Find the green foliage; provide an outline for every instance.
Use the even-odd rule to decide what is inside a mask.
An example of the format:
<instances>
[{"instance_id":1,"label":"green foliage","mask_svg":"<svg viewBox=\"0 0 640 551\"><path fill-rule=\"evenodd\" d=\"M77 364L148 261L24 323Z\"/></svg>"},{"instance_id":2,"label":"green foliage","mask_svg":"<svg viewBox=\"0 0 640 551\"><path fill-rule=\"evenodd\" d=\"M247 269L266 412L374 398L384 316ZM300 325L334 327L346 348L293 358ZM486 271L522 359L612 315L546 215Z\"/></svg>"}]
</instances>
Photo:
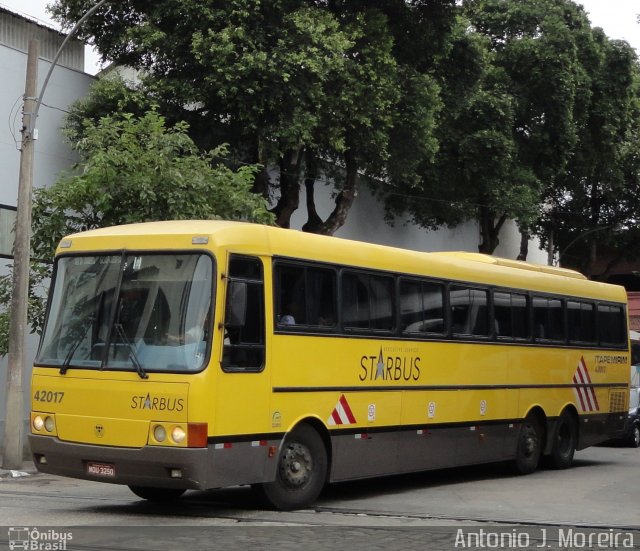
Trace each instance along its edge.
<instances>
[{"instance_id":1,"label":"green foliage","mask_svg":"<svg viewBox=\"0 0 640 551\"><path fill-rule=\"evenodd\" d=\"M532 227L554 182L564 173L576 146L578 128L576 116L585 75L579 56L580 46L589 36L589 25L583 10L569 0L537 0L505 2L501 0L468 0L463 3L447 65L442 68L444 108L436 132L440 146L434 162L425 164L421 183L404 192L412 198L389 196L387 206L392 215L408 210L414 222L431 229L444 225L454 226L466 220L477 218L480 224L482 240L480 251L492 253L499 242L499 232L506 219L515 219L524 230Z\"/></svg>"},{"instance_id":2,"label":"green foliage","mask_svg":"<svg viewBox=\"0 0 640 551\"><path fill-rule=\"evenodd\" d=\"M539 220L539 231L546 240L552 235L562 263L580 270L593 277L606 277L609 270L622 259L631 260L638 258L640 237L636 223L640 216L640 69L637 56L631 47L623 42L610 40L597 28L582 46L581 55L585 75L581 97L581 109L578 113L578 144L565 172L558 178L550 194L550 207ZM597 261L603 252L606 256L607 265Z\"/></svg>"},{"instance_id":3,"label":"green foliage","mask_svg":"<svg viewBox=\"0 0 640 551\"><path fill-rule=\"evenodd\" d=\"M33 210L34 254L41 258L49 258L58 240L65 234L100 227L143 221L170 219L207 219L216 217L270 223L273 217L267 212L265 201L250 191L257 166L244 166L234 171L221 164L214 164L214 159L227 153L223 146L203 156L187 134L188 127L183 122L167 129L164 117L151 110L139 118L129 114L105 116L96 124L86 121L82 139L75 144L82 158L82 173L66 175L49 188L36 190Z\"/></svg>"},{"instance_id":4,"label":"green foliage","mask_svg":"<svg viewBox=\"0 0 640 551\"><path fill-rule=\"evenodd\" d=\"M304 179L309 195L319 171L335 179L336 210L323 222L309 201L307 230L330 233L343 223L357 190L357 176L364 177L385 201L389 220L408 213L410 219L428 229L474 219L480 222L483 252L492 252L498 244L501 227L507 218L515 219L526 234L535 230L544 242L553 239L560 251L593 227L602 229L571 248L576 257L595 258L595 245L615 248L618 243L633 243L638 152L637 59L634 53L591 28L584 9L572 0L417 0L412 2L357 0L228 0L164 0L160 2L128 0L106 4L82 29L108 59L143 70L143 85L130 94L107 89L94 105L79 105L79 117L108 114L126 107L131 113L154 105L172 122L187 120L191 138L204 151L219 143L229 143L230 157L264 167L256 176L253 189L274 201L278 224L286 226L298 205L300 182ZM61 22L72 25L93 5L92 0L56 0L52 10ZM280 169L276 177L266 171L267 166Z\"/></svg>"},{"instance_id":5,"label":"green foliage","mask_svg":"<svg viewBox=\"0 0 640 551\"><path fill-rule=\"evenodd\" d=\"M191 136L201 148L210 148L212 143L229 142L232 158L281 169L275 179L262 171L256 181L255 189L278 200L274 209L279 224L287 227L292 212L297 208L301 179L316 171L302 161L306 158L325 161L324 170L336 166L338 201L334 222L317 231L329 231L343 223L355 185L350 175L360 173L387 179L415 182L420 164L434 155L438 145L434 135L440 105L438 80L431 75L435 63L441 60L455 11L455 0L435 2L425 0L411 3L353 1L320 2L300 0L241 0L198 2L194 0L166 0L162 2L128 1L109 4L86 24L85 31L107 58L143 70L144 93L155 101L169 120L188 120ZM71 25L88 9L88 0L59 0L52 9L60 21Z\"/></svg>"},{"instance_id":6,"label":"green foliage","mask_svg":"<svg viewBox=\"0 0 640 551\"><path fill-rule=\"evenodd\" d=\"M65 124L62 130L69 143L74 149L78 147L78 142L83 139L86 129L93 125L97 124L102 117L120 113L127 113L139 116L152 109L157 109L157 102L138 86L130 82L126 82L118 73L115 72L99 78L92 85L88 94L72 104L65 120Z\"/></svg>"},{"instance_id":7,"label":"green foliage","mask_svg":"<svg viewBox=\"0 0 640 551\"><path fill-rule=\"evenodd\" d=\"M39 334L44 322L46 302L47 283L51 274L50 265L35 260L31 265L29 296L27 308L28 310L28 320L32 334L33 333ZM9 344L10 307L11 295L12 279L11 275L0 276L0 357L7 355Z\"/></svg>"}]
</instances>

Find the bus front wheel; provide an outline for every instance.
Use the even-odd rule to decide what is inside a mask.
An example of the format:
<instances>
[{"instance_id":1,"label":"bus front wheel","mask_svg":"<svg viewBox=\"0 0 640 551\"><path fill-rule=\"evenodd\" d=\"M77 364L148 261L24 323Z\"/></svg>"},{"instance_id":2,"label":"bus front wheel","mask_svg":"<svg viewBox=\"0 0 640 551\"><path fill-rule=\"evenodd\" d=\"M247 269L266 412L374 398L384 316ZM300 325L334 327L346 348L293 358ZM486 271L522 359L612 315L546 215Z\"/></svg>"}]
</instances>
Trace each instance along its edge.
<instances>
[{"instance_id":1,"label":"bus front wheel","mask_svg":"<svg viewBox=\"0 0 640 551\"><path fill-rule=\"evenodd\" d=\"M129 488L133 493L139 497L150 501L159 502L169 502L178 499L185 491L184 489L164 488L137 486L129 486Z\"/></svg>"},{"instance_id":2,"label":"bus front wheel","mask_svg":"<svg viewBox=\"0 0 640 551\"><path fill-rule=\"evenodd\" d=\"M529 474L535 471L538 466L542 451L543 431L539 421L535 415L529 415L524 420L520 428L517 445L516 456L514 463L515 471L519 474Z\"/></svg>"},{"instance_id":3,"label":"bus front wheel","mask_svg":"<svg viewBox=\"0 0 640 551\"><path fill-rule=\"evenodd\" d=\"M292 510L302 508L313 503L323 489L327 478L328 462L327 451L320 435L310 425L301 425L292 431L285 439L279 455L275 481L258 485L257 488L270 505L280 510Z\"/></svg>"}]
</instances>

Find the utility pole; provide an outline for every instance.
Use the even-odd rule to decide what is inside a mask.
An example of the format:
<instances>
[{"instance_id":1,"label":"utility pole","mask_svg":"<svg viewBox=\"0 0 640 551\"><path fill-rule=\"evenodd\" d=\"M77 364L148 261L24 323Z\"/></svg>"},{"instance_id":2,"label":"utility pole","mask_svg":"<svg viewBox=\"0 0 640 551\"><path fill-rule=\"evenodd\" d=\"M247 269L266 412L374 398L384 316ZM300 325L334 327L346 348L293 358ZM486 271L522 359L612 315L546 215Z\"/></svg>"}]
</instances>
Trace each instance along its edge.
<instances>
[{"instance_id":1,"label":"utility pole","mask_svg":"<svg viewBox=\"0 0 640 551\"><path fill-rule=\"evenodd\" d=\"M18 194L13 253L14 257L9 339L6 398L5 433L2 455L3 467L9 469L18 469L22 467L24 394L22 384L29 287L30 245L34 144L36 99L37 88L38 40L29 41L24 104L23 102L22 135Z\"/></svg>"}]
</instances>

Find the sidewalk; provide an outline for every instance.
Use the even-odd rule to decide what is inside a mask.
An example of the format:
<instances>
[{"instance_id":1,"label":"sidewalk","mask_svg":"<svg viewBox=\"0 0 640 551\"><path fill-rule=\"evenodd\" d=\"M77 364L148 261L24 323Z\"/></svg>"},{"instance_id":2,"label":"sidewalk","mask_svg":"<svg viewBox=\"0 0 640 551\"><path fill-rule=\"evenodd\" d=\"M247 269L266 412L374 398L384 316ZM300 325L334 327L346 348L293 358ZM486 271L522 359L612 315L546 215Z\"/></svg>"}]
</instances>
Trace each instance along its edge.
<instances>
[{"instance_id":1,"label":"sidewalk","mask_svg":"<svg viewBox=\"0 0 640 551\"><path fill-rule=\"evenodd\" d=\"M19 469L7 469L0 467L0 480L5 479L13 479L25 477L32 476L38 473L32 460L26 460L22 462L22 467ZM0 457L0 466L2 463Z\"/></svg>"}]
</instances>

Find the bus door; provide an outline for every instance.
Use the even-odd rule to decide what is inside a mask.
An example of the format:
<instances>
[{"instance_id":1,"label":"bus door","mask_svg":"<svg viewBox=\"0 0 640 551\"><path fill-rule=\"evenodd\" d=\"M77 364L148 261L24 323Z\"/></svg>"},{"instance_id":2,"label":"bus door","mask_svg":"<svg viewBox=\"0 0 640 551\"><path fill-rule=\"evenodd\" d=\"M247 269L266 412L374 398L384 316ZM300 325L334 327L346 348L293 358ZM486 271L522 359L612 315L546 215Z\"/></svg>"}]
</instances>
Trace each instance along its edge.
<instances>
[{"instance_id":1,"label":"bus door","mask_svg":"<svg viewBox=\"0 0 640 551\"><path fill-rule=\"evenodd\" d=\"M225 442L225 438L230 437L249 445L270 428L268 413L270 391L265 340L265 304L264 265L262 259L256 256L229 254L227 261L224 309L224 317L220 329L222 342L220 362L221 373L217 380L215 417L213 421L214 441ZM227 454L232 461L232 454Z\"/></svg>"}]
</instances>

